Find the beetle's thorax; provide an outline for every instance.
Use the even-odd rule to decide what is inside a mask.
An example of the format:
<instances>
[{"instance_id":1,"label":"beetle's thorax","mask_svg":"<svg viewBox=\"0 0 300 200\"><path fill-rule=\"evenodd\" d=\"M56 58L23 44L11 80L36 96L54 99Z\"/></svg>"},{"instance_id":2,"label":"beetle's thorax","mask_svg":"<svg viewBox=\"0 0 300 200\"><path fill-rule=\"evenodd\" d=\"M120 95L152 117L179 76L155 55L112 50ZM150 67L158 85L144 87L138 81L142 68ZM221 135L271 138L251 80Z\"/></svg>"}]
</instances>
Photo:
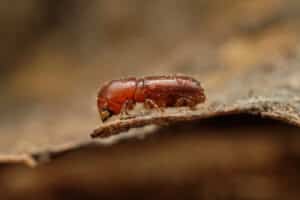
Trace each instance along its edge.
<instances>
[{"instance_id":1,"label":"beetle's thorax","mask_svg":"<svg viewBox=\"0 0 300 200\"><path fill-rule=\"evenodd\" d=\"M128 79L120 80L116 80L112 81L105 85L99 93L98 98L98 105L99 109L108 109L114 113L114 114L118 114L126 100L133 100L136 89L136 79L134 78L130 78Z\"/></svg>"}]
</instances>

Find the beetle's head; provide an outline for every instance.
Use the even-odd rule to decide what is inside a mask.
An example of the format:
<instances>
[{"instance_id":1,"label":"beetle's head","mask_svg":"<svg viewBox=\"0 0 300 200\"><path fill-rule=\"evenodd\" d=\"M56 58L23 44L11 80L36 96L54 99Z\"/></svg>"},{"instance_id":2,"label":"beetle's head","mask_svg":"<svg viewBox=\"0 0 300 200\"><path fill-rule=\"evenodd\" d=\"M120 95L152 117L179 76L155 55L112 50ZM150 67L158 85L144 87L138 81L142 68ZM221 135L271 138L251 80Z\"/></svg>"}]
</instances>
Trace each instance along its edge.
<instances>
[{"instance_id":1,"label":"beetle's head","mask_svg":"<svg viewBox=\"0 0 300 200\"><path fill-rule=\"evenodd\" d=\"M112 110L111 112L108 107L108 103L106 99L100 98L98 98L98 110L101 118L103 122L107 120L108 118L112 116L113 112L112 114Z\"/></svg>"}]
</instances>

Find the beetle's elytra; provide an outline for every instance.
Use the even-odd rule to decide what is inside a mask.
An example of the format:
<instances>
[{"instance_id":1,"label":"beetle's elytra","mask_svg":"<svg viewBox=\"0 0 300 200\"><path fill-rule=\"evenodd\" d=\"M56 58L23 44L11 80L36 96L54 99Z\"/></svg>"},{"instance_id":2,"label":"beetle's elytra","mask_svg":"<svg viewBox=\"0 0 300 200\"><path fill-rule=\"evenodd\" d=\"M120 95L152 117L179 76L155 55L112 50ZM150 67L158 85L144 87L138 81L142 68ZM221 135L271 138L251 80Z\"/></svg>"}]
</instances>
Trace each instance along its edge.
<instances>
[{"instance_id":1,"label":"beetle's elytra","mask_svg":"<svg viewBox=\"0 0 300 200\"><path fill-rule=\"evenodd\" d=\"M200 84L200 82L190 77L181 75L177 75L173 76L153 76L141 78L130 78L117 80L113 80L105 84L99 91L97 102L100 115L102 120L104 121L114 114L125 113L130 109L132 109L136 102L142 102L146 108L157 108L186 106L193 107L200 103L204 102L206 98L203 89Z\"/></svg>"}]
</instances>

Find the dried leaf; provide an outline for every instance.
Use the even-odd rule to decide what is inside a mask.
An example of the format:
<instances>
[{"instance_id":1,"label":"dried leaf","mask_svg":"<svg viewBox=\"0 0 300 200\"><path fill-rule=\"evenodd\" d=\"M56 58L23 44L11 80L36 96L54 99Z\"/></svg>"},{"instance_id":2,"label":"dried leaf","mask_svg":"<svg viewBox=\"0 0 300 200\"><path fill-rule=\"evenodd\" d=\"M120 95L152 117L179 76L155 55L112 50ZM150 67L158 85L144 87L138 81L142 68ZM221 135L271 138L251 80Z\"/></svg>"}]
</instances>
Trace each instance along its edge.
<instances>
[{"instance_id":1,"label":"dried leaf","mask_svg":"<svg viewBox=\"0 0 300 200\"><path fill-rule=\"evenodd\" d=\"M134 128L152 124L163 125L183 121L198 120L222 115L243 114L243 113L263 116L264 117L283 121L300 127L300 78L300 69L297 64L285 63L287 65L261 67L253 68L253 71L248 71L238 77L231 77L235 80L226 79L217 87L208 89L208 100L204 105L200 105L194 110L179 108L172 108L166 109L164 113L154 112L150 113L144 116L138 115L130 115L130 119L116 119L104 123L90 135L93 137L105 137L129 130L130 128ZM217 72L215 76L219 76Z\"/></svg>"}]
</instances>

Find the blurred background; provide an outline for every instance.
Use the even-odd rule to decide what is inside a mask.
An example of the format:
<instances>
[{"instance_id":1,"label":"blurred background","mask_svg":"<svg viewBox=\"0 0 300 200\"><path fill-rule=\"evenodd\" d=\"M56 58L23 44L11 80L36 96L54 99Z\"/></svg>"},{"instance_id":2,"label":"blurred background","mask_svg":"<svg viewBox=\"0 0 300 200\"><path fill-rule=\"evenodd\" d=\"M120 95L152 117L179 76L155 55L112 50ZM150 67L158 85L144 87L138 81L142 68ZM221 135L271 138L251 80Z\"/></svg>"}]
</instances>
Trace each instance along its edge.
<instances>
[{"instance_id":1,"label":"blurred background","mask_svg":"<svg viewBox=\"0 0 300 200\"><path fill-rule=\"evenodd\" d=\"M0 114L1 153L5 154L33 152L70 141L77 141L87 138L89 133L100 123L96 107L96 96L99 86L105 81L122 77L159 74L182 73L195 76L204 82L207 88L213 88L218 81L214 74L221 71L230 72L231 78L247 71L254 67L270 65L293 57L299 49L300 17L300 2L296 0L253 0L249 1L229 0L155 0L149 1L127 0L92 0L88 1L78 0L34 0L20 1L12 0L10 1L0 1L0 90ZM5 168L5 173L12 175L0 180L15 180L23 176L21 186L17 182L10 183L8 191L25 191L35 191L31 188L39 188L39 195L50 191L37 187L34 183L40 184L39 174L44 170L54 170L50 166L37 168L38 173L21 168L13 169ZM277 190L275 186L271 184L272 180L261 178L258 183L269 186L271 193ZM247 199L267 199L273 196L254 196ZM60 192L71 193L70 188L62 188ZM206 194L213 186L207 186L202 190ZM25 189L22 184L34 186ZM195 184L194 178L189 188ZM83 158L81 154L75 158ZM123 178L121 183L127 183ZM86 191L88 195L94 192ZM58 199L65 199L60 195ZM221 193L226 197L231 196ZM172 181L180 182L180 179Z\"/></svg>"},{"instance_id":2,"label":"blurred background","mask_svg":"<svg viewBox=\"0 0 300 200\"><path fill-rule=\"evenodd\" d=\"M283 57L291 56L297 47L299 28L299 13L300 3L295 0L265 0L243 1L233 0L219 1L197 0L177 1L166 0L162 1L112 0L94 0L87 2L78 0L44 1L31 0L26 2L10 1L2 1L0 5L2 30L0 34L1 41L0 54L0 77L2 94L0 100L0 132L13 132L25 135L34 132L63 132L72 135L76 132L85 132L99 123L95 100L99 86L105 81L122 77L177 73L184 73L202 78L219 70L229 71L233 73L244 71L256 65L267 65ZM15 137L7 138L7 147L15 142ZM18 144L20 149L22 151L22 144Z\"/></svg>"}]
</instances>

